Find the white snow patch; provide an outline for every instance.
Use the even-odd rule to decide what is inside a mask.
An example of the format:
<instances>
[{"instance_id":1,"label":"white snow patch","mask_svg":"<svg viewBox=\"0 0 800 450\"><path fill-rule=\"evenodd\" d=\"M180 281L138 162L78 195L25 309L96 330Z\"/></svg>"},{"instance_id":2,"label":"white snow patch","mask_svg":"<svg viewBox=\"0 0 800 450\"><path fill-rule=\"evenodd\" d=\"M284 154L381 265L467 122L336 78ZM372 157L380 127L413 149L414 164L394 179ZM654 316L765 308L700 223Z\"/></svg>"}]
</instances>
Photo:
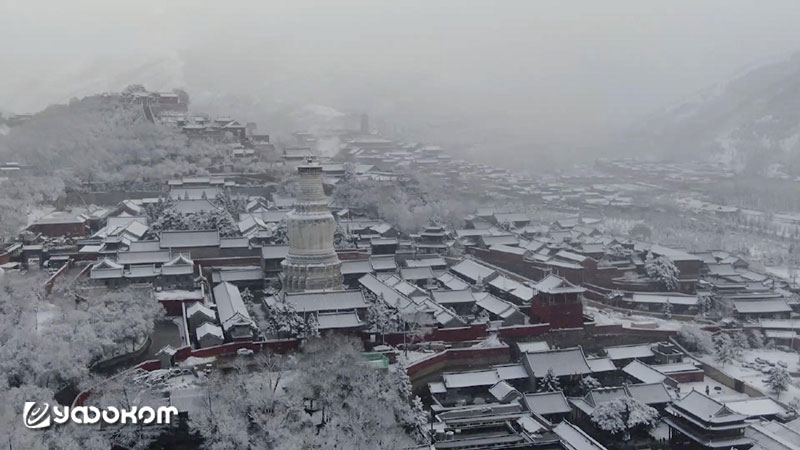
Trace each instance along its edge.
<instances>
[{"instance_id":1,"label":"white snow patch","mask_svg":"<svg viewBox=\"0 0 800 450\"><path fill-rule=\"evenodd\" d=\"M179 367L190 367L194 366L207 364L212 363L216 361L216 357L207 357L203 358L190 356L183 361L179 363Z\"/></svg>"}]
</instances>

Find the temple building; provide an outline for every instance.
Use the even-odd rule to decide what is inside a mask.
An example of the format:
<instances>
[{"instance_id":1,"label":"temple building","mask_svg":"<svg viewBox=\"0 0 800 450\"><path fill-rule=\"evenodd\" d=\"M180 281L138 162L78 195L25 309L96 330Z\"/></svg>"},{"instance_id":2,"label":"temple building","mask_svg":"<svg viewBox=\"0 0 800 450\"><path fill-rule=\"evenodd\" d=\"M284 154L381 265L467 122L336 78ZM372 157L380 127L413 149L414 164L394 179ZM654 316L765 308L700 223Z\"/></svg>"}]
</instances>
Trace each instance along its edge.
<instances>
[{"instance_id":1,"label":"temple building","mask_svg":"<svg viewBox=\"0 0 800 450\"><path fill-rule=\"evenodd\" d=\"M301 292L311 290L343 290L342 282L341 263L334 248L333 239L336 223L328 207L328 202L323 190L322 179L322 166L308 157L306 163L297 167L300 176L299 191L294 210L287 215L287 225L290 248L282 264L283 271L281 275L282 288L284 292Z\"/></svg>"}]
</instances>

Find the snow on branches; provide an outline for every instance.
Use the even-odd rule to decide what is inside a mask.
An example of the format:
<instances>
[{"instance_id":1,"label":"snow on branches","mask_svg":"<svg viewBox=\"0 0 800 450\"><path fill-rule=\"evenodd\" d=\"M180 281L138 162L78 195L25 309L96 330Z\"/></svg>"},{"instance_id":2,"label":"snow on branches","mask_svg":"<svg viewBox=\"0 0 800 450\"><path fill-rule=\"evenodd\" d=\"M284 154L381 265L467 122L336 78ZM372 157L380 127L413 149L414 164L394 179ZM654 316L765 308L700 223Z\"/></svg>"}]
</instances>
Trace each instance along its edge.
<instances>
[{"instance_id":1,"label":"snow on branches","mask_svg":"<svg viewBox=\"0 0 800 450\"><path fill-rule=\"evenodd\" d=\"M591 416L591 420L599 429L614 435L623 434L623 440L629 440L631 432L635 430L648 429L655 425L659 417L657 410L640 402L634 398L628 397L623 397L609 401L600 403L594 410Z\"/></svg>"},{"instance_id":2,"label":"snow on branches","mask_svg":"<svg viewBox=\"0 0 800 450\"><path fill-rule=\"evenodd\" d=\"M552 368L549 368L546 373L544 377L538 382L538 392L553 392L560 391L561 389L560 383L557 377L555 376Z\"/></svg>"},{"instance_id":3,"label":"snow on branches","mask_svg":"<svg viewBox=\"0 0 800 450\"><path fill-rule=\"evenodd\" d=\"M265 334L282 338L297 337L304 338L317 336L319 335L317 318L315 314L307 314L301 315L297 312L292 304L283 298L278 298L271 306L267 307L266 319L262 325L262 330Z\"/></svg>"},{"instance_id":4,"label":"snow on branches","mask_svg":"<svg viewBox=\"0 0 800 450\"><path fill-rule=\"evenodd\" d=\"M782 392L786 391L791 383L791 377L789 373L785 368L776 365L770 372L766 380L766 383L779 397Z\"/></svg>"},{"instance_id":5,"label":"snow on branches","mask_svg":"<svg viewBox=\"0 0 800 450\"><path fill-rule=\"evenodd\" d=\"M658 281L663 284L665 288L669 291L675 290L678 285L678 278L679 271L671 259L665 256L661 256L654 258L652 254L648 252L646 258L644 267L648 277Z\"/></svg>"}]
</instances>

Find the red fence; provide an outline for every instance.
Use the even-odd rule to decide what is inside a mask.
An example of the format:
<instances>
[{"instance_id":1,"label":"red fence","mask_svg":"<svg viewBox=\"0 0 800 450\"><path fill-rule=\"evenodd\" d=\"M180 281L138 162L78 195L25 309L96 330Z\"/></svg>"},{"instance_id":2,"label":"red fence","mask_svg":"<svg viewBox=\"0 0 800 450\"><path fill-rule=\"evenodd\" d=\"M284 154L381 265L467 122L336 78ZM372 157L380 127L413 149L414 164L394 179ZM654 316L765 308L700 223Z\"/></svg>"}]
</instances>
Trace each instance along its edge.
<instances>
[{"instance_id":1,"label":"red fence","mask_svg":"<svg viewBox=\"0 0 800 450\"><path fill-rule=\"evenodd\" d=\"M183 347L177 350L174 356L174 362L183 361L190 357L204 358L229 354L233 354L238 350L243 348L251 350L255 352L264 351L271 351L277 353L286 353L299 349L300 345L300 340L282 340L278 341L246 342L235 342L202 349L193 349L190 347ZM152 371L161 369L161 364L160 360L148 360L137 365L125 371L108 378L99 384L78 394L74 401L72 406L82 406L86 400L90 397L92 390L104 384L117 377L123 377L128 373L139 369L147 371Z\"/></svg>"},{"instance_id":2,"label":"red fence","mask_svg":"<svg viewBox=\"0 0 800 450\"><path fill-rule=\"evenodd\" d=\"M193 349L190 347L183 347L177 350L174 356L174 361L177 362L183 361L190 357L203 358L232 354L241 349L248 349L256 352L265 351L269 351L277 353L286 353L300 349L300 342L299 338L294 340L286 340L253 342L249 341L228 343L223 345L199 349Z\"/></svg>"},{"instance_id":3,"label":"red fence","mask_svg":"<svg viewBox=\"0 0 800 450\"><path fill-rule=\"evenodd\" d=\"M51 292L56 280L68 271L73 262L72 259L68 259L66 263L60 267L58 271L53 274L43 285L45 291L45 295L49 295Z\"/></svg>"},{"instance_id":4,"label":"red fence","mask_svg":"<svg viewBox=\"0 0 800 450\"><path fill-rule=\"evenodd\" d=\"M462 342L482 339L487 337L488 333L485 325L481 324L468 327L432 329L431 331L423 336L414 336L410 334L404 337L404 333L389 333L377 336L377 340L393 346L397 346L406 342L410 343L415 342L431 341L454 342Z\"/></svg>"},{"instance_id":5,"label":"red fence","mask_svg":"<svg viewBox=\"0 0 800 450\"><path fill-rule=\"evenodd\" d=\"M507 345L502 347L480 348L449 349L413 363L407 367L408 374L412 379L417 377L435 372L439 372L445 369L449 366L464 365L491 365L511 361L511 349Z\"/></svg>"},{"instance_id":6,"label":"red fence","mask_svg":"<svg viewBox=\"0 0 800 450\"><path fill-rule=\"evenodd\" d=\"M508 340L512 340L530 337L546 335L550 330L550 324L546 323L541 324L525 325L518 326L502 327L498 330L499 337Z\"/></svg>"}]
</instances>

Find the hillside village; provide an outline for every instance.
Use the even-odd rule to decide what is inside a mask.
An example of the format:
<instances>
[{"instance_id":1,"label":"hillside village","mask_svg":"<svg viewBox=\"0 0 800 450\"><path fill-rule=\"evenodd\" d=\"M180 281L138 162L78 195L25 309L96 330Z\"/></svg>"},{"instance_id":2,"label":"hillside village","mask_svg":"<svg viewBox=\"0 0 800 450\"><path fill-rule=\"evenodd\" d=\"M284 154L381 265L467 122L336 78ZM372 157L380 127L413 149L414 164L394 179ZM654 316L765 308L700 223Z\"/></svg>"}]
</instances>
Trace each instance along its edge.
<instances>
[{"instance_id":1,"label":"hillside village","mask_svg":"<svg viewBox=\"0 0 800 450\"><path fill-rule=\"evenodd\" d=\"M292 393L315 364L301 359L322 341L344 339L356 346L352 389L373 392L357 384L381 375L389 387L403 387L395 414L408 439L364 448L499 449L569 449L663 448L764 450L800 448L800 289L796 277L796 249L788 244L800 235L798 213L718 201L712 190L738 176L720 164L691 162L667 164L629 159L599 159L568 172L523 173L472 162L439 145L390 139L374 130L367 115L355 115L349 129L302 130L279 142L264 131L270 124L243 123L233 117L212 117L192 110L186 92L151 92L139 87L103 97L144 123L207 153L159 155L186 170L147 178L66 181L63 191L31 209L28 221L0 240L0 280L34 280L43 292L31 300L36 331L57 325L63 305L124 294L159 310L141 316L133 310L114 318L143 330L113 351L97 353L77 389L58 390L61 404L80 406L108 400L109 387L120 381L139 404L176 406L181 422L133 438L112 434L116 448L133 448L131 440L183 448L231 439L206 407L234 408L238 400L224 396L226 384L248 383L241 374L282 372L263 359L284 357L286 376L271 384L271 394L303 397L294 408L319 430L337 424L319 404L334 401L314 390ZM54 174L22 156L1 163L3 187ZM9 136L39 120L33 115L8 120ZM320 152L320 141L340 143L335 154ZM258 436L247 423L242 433Z\"/></svg>"}]
</instances>

